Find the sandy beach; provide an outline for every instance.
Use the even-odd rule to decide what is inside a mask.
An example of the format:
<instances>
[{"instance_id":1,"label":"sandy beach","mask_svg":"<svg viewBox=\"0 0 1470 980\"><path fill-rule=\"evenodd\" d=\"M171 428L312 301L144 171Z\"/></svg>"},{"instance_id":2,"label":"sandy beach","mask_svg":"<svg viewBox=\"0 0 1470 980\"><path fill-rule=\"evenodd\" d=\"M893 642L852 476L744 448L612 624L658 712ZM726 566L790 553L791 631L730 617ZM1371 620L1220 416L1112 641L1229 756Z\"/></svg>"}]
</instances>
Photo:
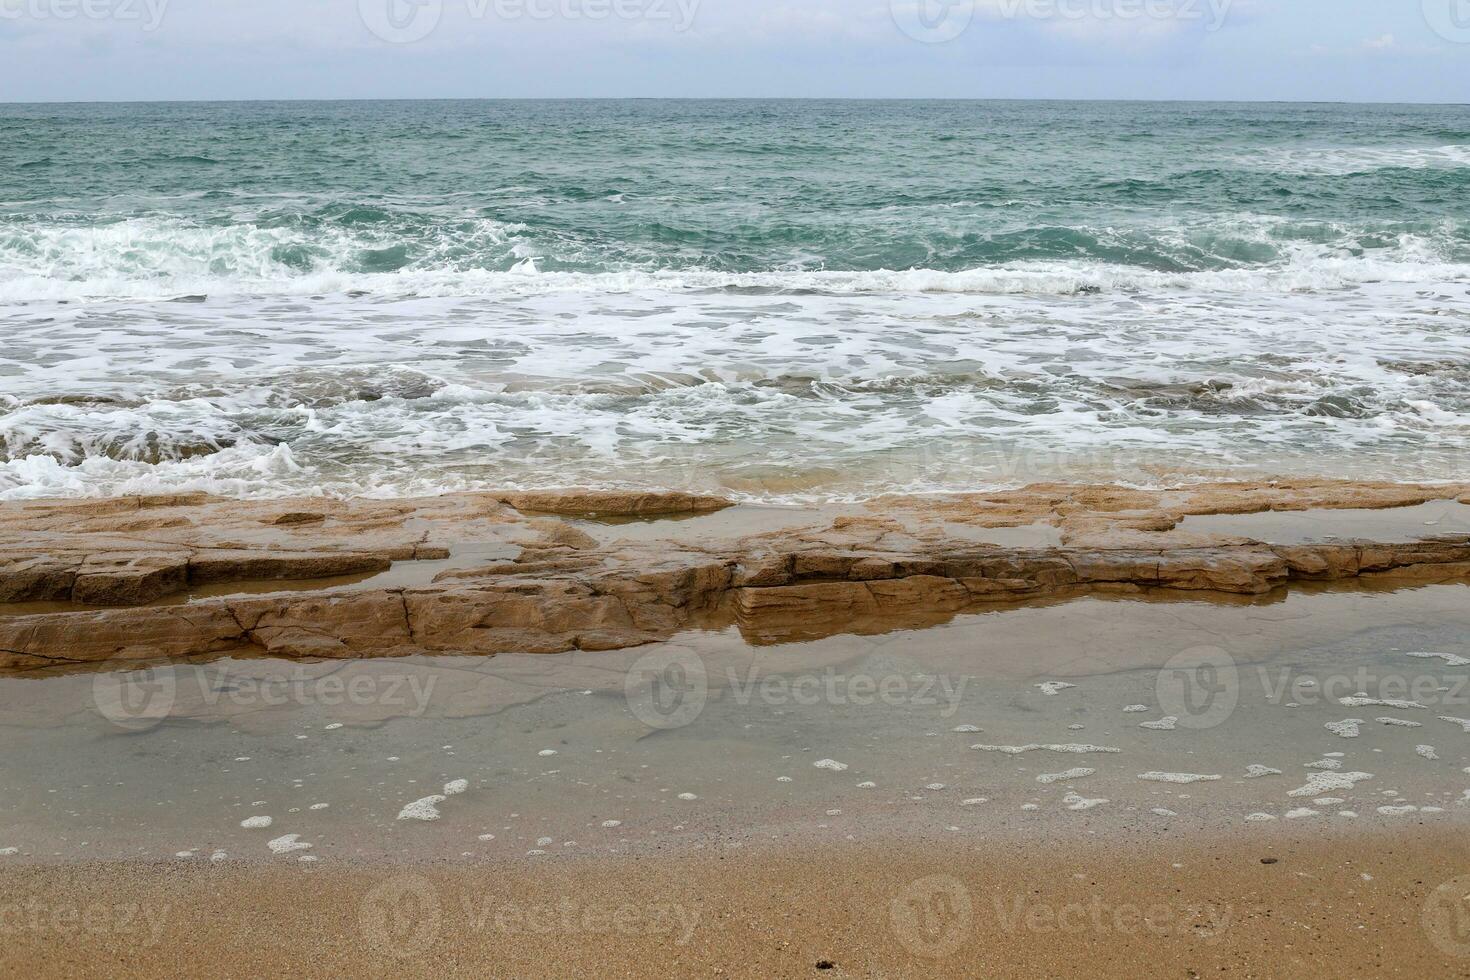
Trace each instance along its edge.
<instances>
[{"instance_id":1,"label":"sandy beach","mask_svg":"<svg viewBox=\"0 0 1470 980\"><path fill-rule=\"evenodd\" d=\"M1082 961L1097 975L1306 977L1369 976L1466 976L1470 969L1463 915L1470 861L1463 833L1413 823L1383 830L1226 834L1208 840L1167 830L1140 838L1045 841L996 848L982 840L916 839L796 849L723 849L622 860L591 858L548 866L526 862L466 867L441 862L368 867L220 867L143 863L3 869L5 941L0 966L17 976L68 976L103 968L114 976L236 976L280 972L323 977L347 974L557 976L583 971L608 976L1072 977Z\"/></svg>"},{"instance_id":2,"label":"sandy beach","mask_svg":"<svg viewBox=\"0 0 1470 980\"><path fill-rule=\"evenodd\" d=\"M106 963L115 975L344 974L855 976L1072 976L1079 961L1101 975L1466 975L1470 966L1464 923L1470 663L1470 510L1464 486L1304 482L1212 485L1169 491L1040 485L1012 492L770 509L703 496L585 492L456 495L405 501L221 501L200 495L0 504L0 628L7 751L0 765L6 971L58 977Z\"/></svg>"}]
</instances>

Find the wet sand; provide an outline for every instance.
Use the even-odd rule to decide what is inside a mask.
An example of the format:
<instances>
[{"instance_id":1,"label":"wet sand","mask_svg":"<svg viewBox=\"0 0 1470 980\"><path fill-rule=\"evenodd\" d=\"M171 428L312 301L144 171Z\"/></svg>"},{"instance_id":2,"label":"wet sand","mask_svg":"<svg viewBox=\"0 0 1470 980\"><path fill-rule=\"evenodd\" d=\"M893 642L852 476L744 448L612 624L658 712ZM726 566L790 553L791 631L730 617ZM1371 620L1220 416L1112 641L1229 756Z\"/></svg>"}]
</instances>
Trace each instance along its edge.
<instances>
[{"instance_id":1,"label":"wet sand","mask_svg":"<svg viewBox=\"0 0 1470 980\"><path fill-rule=\"evenodd\" d=\"M981 841L908 840L792 849L720 849L639 859L587 859L555 866L455 867L434 863L303 869L120 864L1 870L0 969L12 976L56 977L77 975L230 977L256 975L553 976L922 977L1213 976L1217 977L1470 976L1470 931L1465 928L1470 848L1463 835L1419 827L1377 832L1285 832L1204 841L1164 832L1145 840L1043 842L994 848Z\"/></svg>"}]
</instances>

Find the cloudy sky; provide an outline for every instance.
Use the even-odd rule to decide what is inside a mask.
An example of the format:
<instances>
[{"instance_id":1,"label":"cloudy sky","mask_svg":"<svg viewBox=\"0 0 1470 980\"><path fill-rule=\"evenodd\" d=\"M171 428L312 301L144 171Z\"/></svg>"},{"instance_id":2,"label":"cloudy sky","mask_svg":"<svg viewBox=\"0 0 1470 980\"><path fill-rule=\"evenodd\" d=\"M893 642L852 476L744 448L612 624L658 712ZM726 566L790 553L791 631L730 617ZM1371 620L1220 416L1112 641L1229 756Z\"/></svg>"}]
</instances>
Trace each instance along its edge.
<instances>
[{"instance_id":1,"label":"cloudy sky","mask_svg":"<svg viewBox=\"0 0 1470 980\"><path fill-rule=\"evenodd\" d=\"M0 0L0 101L327 98L679 96L1114 98L1470 102L1470 0Z\"/></svg>"}]
</instances>

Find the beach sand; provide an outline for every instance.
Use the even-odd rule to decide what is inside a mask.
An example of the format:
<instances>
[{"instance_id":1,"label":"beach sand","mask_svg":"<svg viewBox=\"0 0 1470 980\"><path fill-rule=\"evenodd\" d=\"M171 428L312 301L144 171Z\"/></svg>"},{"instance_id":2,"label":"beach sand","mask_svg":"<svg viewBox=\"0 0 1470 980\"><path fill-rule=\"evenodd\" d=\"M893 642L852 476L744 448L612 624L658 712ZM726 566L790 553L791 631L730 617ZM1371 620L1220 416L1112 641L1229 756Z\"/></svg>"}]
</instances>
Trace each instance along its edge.
<instances>
[{"instance_id":1,"label":"beach sand","mask_svg":"<svg viewBox=\"0 0 1470 980\"><path fill-rule=\"evenodd\" d=\"M789 849L710 849L708 853L463 867L440 863L326 868L137 864L40 866L0 871L6 927L0 969L10 976L53 977L85 975L231 977L256 975L553 976L918 977L1215 976L1219 977L1470 976L1470 931L1465 928L1470 849L1463 834L1406 824L1389 831L1235 833L1204 840L1165 832L1148 841L1065 840L992 847L982 840L911 840Z\"/></svg>"}]
</instances>

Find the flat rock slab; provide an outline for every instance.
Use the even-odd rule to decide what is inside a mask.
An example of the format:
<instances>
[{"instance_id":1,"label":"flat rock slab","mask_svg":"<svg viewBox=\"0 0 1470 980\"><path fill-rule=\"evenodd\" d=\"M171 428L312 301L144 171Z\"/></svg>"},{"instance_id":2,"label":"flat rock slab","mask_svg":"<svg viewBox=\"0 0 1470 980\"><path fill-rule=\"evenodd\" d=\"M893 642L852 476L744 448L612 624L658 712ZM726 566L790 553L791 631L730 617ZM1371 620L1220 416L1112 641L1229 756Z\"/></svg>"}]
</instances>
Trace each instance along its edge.
<instances>
[{"instance_id":1,"label":"flat rock slab","mask_svg":"<svg viewBox=\"0 0 1470 980\"><path fill-rule=\"evenodd\" d=\"M1419 583L1470 577L1470 529L1413 540L1270 545L1239 534L1213 536L1176 530L1186 515L1401 507L1470 496L1464 487L1300 482L1212 485L1169 490L1043 485L984 495L881 498L858 514L812 511L773 530L725 537L690 534L688 522L669 520L667 538L648 531L614 542L590 533L599 522L708 514L734 506L730 500L683 493L572 491L455 494L411 500L234 501L198 495L0 504L0 668L21 669L260 652L283 657L326 659L441 653L549 652L618 649L656 641L696 625L732 621L756 641L887 629L1000 601L1021 602L1093 591L1264 594L1294 581L1336 581L1362 576ZM976 542L986 527L1055 527L1060 544L1022 548ZM415 585L374 583L397 562L435 562ZM56 603L41 611L14 603Z\"/></svg>"}]
</instances>

